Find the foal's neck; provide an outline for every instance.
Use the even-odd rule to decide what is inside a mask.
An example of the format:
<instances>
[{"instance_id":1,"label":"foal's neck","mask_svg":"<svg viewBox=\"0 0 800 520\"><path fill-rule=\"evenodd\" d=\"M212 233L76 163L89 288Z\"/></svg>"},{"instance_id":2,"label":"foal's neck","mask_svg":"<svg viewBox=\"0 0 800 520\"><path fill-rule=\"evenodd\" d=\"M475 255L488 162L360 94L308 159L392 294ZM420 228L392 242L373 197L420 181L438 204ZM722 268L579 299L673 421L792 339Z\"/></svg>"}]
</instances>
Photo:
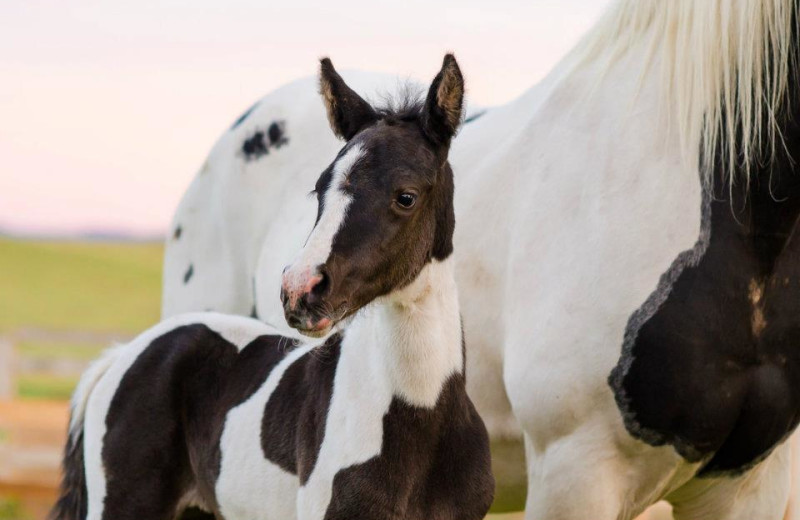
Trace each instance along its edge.
<instances>
[{"instance_id":1,"label":"foal's neck","mask_svg":"<svg viewBox=\"0 0 800 520\"><path fill-rule=\"evenodd\" d=\"M363 345L365 355L375 356L376 370L382 370L387 381L391 385L393 394L414 405L429 407L435 406L442 388L449 377L463 372L464 362L462 344L462 333L457 291L453 270L452 256L441 262L434 260L424 268L412 283L403 288L377 300L357 318L353 325L370 331L379 344Z\"/></svg>"}]
</instances>

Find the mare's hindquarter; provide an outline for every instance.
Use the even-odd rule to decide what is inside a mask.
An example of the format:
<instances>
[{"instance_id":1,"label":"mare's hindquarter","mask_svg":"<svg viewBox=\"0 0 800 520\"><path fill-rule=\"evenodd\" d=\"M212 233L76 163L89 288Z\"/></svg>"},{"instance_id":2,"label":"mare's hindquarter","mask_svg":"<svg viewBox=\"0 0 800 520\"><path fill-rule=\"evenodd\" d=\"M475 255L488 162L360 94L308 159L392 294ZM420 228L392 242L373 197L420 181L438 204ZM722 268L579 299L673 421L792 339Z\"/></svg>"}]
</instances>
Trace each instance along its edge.
<instances>
[{"instance_id":1,"label":"mare's hindquarter","mask_svg":"<svg viewBox=\"0 0 800 520\"><path fill-rule=\"evenodd\" d=\"M358 362L365 357L339 333L319 346L302 345L251 319L210 314L179 317L168 321L115 351L113 361L88 394L84 430L85 468L89 518L140 519L172 518L187 506L195 506L227 519L482 518L489 506L493 492L486 431L465 392L463 373L448 378L433 409L411 406L386 391L379 374L364 372L368 368Z\"/></svg>"}]
</instances>

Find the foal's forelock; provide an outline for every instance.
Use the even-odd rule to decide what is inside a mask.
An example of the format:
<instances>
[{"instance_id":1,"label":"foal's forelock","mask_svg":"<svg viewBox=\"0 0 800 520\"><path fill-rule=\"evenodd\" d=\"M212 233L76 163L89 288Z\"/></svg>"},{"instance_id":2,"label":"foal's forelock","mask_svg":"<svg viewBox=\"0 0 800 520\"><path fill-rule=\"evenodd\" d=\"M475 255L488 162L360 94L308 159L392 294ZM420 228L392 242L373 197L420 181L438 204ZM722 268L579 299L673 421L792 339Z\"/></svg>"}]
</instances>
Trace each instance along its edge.
<instances>
[{"instance_id":1,"label":"foal's forelock","mask_svg":"<svg viewBox=\"0 0 800 520\"><path fill-rule=\"evenodd\" d=\"M355 143L343 155L339 157L332 167L332 173L330 182L321 195L320 213L319 218L306 243L298 257L289 268L286 274L290 282L297 283L313 274L317 267L325 263L331 252L334 238L344 222L348 210L352 201L352 196L343 188L353 168L365 156L365 150L361 143ZM296 301L291 301L291 306L295 305ZM296 298L296 294L292 294L291 298Z\"/></svg>"}]
</instances>

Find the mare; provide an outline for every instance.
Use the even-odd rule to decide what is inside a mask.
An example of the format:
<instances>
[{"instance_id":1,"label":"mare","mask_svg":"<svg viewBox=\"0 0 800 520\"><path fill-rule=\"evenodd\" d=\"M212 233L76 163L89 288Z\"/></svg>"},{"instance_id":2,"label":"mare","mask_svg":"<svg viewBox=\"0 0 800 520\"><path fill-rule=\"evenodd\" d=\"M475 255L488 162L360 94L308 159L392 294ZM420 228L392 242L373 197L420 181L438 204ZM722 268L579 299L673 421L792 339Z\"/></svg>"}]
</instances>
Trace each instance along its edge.
<instances>
[{"instance_id":1,"label":"mare","mask_svg":"<svg viewBox=\"0 0 800 520\"><path fill-rule=\"evenodd\" d=\"M527 519L629 519L662 498L672 503L676 519L781 519L790 493L790 452L786 441L800 417L800 267L798 227L800 184L794 161L800 154L797 0L616 0L580 43L543 80L515 100L463 126L449 157L460 178L456 195L456 271L468 350L468 391L489 430L500 500L527 481ZM286 327L278 300L280 270L303 242L295 230L305 228L302 187L314 172L303 161L332 146L311 84L301 81L267 96L231 130L225 133L180 203L165 258L164 314L205 307L254 315L278 327ZM258 157L240 151L245 143L273 121L279 121L286 144ZM263 224L247 236L227 231L244 219ZM385 79L360 73L359 81L379 86ZM524 446L524 459L512 447Z\"/></svg>"}]
</instances>

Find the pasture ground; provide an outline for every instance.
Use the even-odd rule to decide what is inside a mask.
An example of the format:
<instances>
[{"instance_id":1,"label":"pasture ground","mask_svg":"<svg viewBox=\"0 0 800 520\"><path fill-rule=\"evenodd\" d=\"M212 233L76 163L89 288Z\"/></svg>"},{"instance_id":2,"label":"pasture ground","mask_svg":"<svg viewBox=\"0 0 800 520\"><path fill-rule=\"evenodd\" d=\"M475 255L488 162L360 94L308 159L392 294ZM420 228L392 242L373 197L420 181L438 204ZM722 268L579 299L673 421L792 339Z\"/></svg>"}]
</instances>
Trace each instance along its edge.
<instances>
[{"instance_id":1,"label":"pasture ground","mask_svg":"<svg viewBox=\"0 0 800 520\"><path fill-rule=\"evenodd\" d=\"M79 364L93 358L108 345L109 339L125 339L157 322L159 317L163 246L159 243L121 243L19 240L0 237L0 338L13 343L15 354L22 365L35 368L16 375L16 391L20 398L68 398L75 383L77 374L68 370L34 370L38 366Z\"/></svg>"},{"instance_id":2,"label":"pasture ground","mask_svg":"<svg viewBox=\"0 0 800 520\"><path fill-rule=\"evenodd\" d=\"M157 321L159 316L163 246L159 243L118 243L16 240L0 238L0 331L21 327L38 327L44 329L135 333Z\"/></svg>"},{"instance_id":3,"label":"pasture ground","mask_svg":"<svg viewBox=\"0 0 800 520\"><path fill-rule=\"evenodd\" d=\"M4 378L2 369L12 376L10 395L0 397L0 520L37 520L43 518L54 500L59 473L58 468L66 430L68 399L83 367L112 341L127 339L156 322L159 318L163 246L159 243L126 243L23 240L0 237L0 348L3 343L11 346L13 372L7 367L0 367L0 380Z\"/></svg>"}]
</instances>

